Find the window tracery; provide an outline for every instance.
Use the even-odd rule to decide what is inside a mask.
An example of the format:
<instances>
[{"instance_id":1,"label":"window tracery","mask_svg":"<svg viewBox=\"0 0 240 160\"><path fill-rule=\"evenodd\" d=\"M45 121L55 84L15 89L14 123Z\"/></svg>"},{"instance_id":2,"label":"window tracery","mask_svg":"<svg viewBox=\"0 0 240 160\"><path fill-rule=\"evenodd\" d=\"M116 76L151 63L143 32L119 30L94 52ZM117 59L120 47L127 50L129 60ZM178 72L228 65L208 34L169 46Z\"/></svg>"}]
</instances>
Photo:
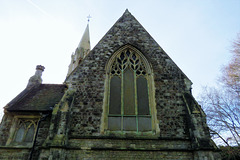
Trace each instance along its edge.
<instances>
[{"instance_id":1,"label":"window tracery","mask_svg":"<svg viewBox=\"0 0 240 160\"><path fill-rule=\"evenodd\" d=\"M39 120L40 116L38 115L15 115L13 121L8 139L6 143L6 145L15 146L15 145L20 146L31 147L33 141L36 133L37 127Z\"/></svg>"},{"instance_id":2,"label":"window tracery","mask_svg":"<svg viewBox=\"0 0 240 160\"><path fill-rule=\"evenodd\" d=\"M17 126L14 137L13 142L21 143L22 142L32 142L33 140L34 135L37 127L37 120L31 119L19 119L17 123Z\"/></svg>"},{"instance_id":3,"label":"window tracery","mask_svg":"<svg viewBox=\"0 0 240 160\"><path fill-rule=\"evenodd\" d=\"M132 50L128 48L117 55L114 59L112 64L110 68L109 77L109 88L108 121L108 129L112 131L134 131L138 132L151 131L152 129L152 116L150 112L149 101L149 88L148 86L149 76L145 67L142 57Z\"/></svg>"}]
</instances>

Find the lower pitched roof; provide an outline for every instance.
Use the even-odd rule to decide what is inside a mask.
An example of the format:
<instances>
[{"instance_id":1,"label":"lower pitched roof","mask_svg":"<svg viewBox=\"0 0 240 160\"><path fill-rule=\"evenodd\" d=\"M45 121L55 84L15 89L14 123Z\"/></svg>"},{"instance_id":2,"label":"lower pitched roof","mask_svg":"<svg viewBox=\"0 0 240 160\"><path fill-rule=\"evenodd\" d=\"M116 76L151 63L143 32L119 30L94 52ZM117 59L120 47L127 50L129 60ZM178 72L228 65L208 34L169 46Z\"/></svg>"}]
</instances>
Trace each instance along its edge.
<instances>
[{"instance_id":1,"label":"lower pitched roof","mask_svg":"<svg viewBox=\"0 0 240 160\"><path fill-rule=\"evenodd\" d=\"M15 98L4 107L8 111L19 111L23 112L30 111L38 111L36 112L43 111L51 111L55 104L56 104L60 101L64 94L64 92L67 87L66 85L62 84L39 84L41 85L36 85L30 88L27 88L24 90Z\"/></svg>"}]
</instances>

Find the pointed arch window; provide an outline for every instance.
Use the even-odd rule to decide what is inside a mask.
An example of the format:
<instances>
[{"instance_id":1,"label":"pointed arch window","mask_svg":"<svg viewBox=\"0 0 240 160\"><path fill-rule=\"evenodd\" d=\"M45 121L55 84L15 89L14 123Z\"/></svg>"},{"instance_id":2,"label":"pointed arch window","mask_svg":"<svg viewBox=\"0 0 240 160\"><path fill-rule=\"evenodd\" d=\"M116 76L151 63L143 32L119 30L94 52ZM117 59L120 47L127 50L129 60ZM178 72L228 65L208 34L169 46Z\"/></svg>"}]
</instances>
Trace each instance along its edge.
<instances>
[{"instance_id":1,"label":"pointed arch window","mask_svg":"<svg viewBox=\"0 0 240 160\"><path fill-rule=\"evenodd\" d=\"M24 146L30 147L31 146L35 136L37 127L39 120L40 116L36 115L15 115L14 118L13 123L11 127L8 140L6 144L6 145L15 146L15 145Z\"/></svg>"},{"instance_id":2,"label":"pointed arch window","mask_svg":"<svg viewBox=\"0 0 240 160\"><path fill-rule=\"evenodd\" d=\"M29 120L19 119L13 142L18 142L16 143L25 142L32 142L33 140L33 139L37 125L37 120Z\"/></svg>"},{"instance_id":3,"label":"pointed arch window","mask_svg":"<svg viewBox=\"0 0 240 160\"><path fill-rule=\"evenodd\" d=\"M129 48L126 49L118 53L112 60L111 66L109 67L108 80L108 117L107 115L108 121L107 129L111 131L131 131L140 132L151 131L153 130L150 98L149 91L149 86L150 74L147 70L146 63L140 55L136 52Z\"/></svg>"}]
</instances>

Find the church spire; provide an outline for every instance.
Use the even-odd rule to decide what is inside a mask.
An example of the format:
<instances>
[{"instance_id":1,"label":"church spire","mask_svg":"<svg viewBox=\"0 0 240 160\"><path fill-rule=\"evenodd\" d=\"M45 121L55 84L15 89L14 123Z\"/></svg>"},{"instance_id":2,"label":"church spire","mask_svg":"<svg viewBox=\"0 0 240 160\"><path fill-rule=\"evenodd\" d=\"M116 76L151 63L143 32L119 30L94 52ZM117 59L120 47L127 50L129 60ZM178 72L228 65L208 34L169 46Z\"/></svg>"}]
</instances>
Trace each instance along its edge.
<instances>
[{"instance_id":1,"label":"church spire","mask_svg":"<svg viewBox=\"0 0 240 160\"><path fill-rule=\"evenodd\" d=\"M83 51L85 52L90 50L90 43L89 28L89 24L87 24L87 26L85 30L81 40L77 48L77 49L81 51L81 50L85 50Z\"/></svg>"},{"instance_id":2,"label":"church spire","mask_svg":"<svg viewBox=\"0 0 240 160\"><path fill-rule=\"evenodd\" d=\"M71 58L71 62L69 66L68 72L67 76L68 75L78 66L82 59L84 59L91 49L90 43L89 26L89 21L88 19L88 23L83 35L79 44L78 45L78 46L75 51L76 52L72 54Z\"/></svg>"}]
</instances>

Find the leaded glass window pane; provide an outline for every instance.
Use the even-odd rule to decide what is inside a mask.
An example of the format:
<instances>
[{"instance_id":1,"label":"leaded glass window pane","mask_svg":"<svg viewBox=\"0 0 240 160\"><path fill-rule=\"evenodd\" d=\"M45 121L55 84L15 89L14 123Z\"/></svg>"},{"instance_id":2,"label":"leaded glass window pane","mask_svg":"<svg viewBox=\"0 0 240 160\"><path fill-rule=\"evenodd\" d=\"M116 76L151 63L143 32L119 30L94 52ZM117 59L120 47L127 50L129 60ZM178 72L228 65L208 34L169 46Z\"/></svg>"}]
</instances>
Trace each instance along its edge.
<instances>
[{"instance_id":1,"label":"leaded glass window pane","mask_svg":"<svg viewBox=\"0 0 240 160\"><path fill-rule=\"evenodd\" d=\"M110 67L109 76L109 90L108 94L109 98L108 119L108 129L114 131L151 131L151 121L148 90L148 78L149 74L147 74L145 65L142 57L132 50L131 49L127 49L117 54Z\"/></svg>"},{"instance_id":2,"label":"leaded glass window pane","mask_svg":"<svg viewBox=\"0 0 240 160\"><path fill-rule=\"evenodd\" d=\"M109 110L109 114L121 114L121 80L118 76L114 76L111 78L110 87L110 101Z\"/></svg>"},{"instance_id":3,"label":"leaded glass window pane","mask_svg":"<svg viewBox=\"0 0 240 160\"><path fill-rule=\"evenodd\" d=\"M124 117L123 120L123 130L126 131L136 131L137 130L136 123L136 117L135 116L133 117Z\"/></svg>"},{"instance_id":4,"label":"leaded glass window pane","mask_svg":"<svg viewBox=\"0 0 240 160\"><path fill-rule=\"evenodd\" d=\"M23 125L23 123L20 128L17 130L15 138L15 142L22 142L22 141L24 137L25 129Z\"/></svg>"},{"instance_id":5,"label":"leaded glass window pane","mask_svg":"<svg viewBox=\"0 0 240 160\"><path fill-rule=\"evenodd\" d=\"M128 68L124 71L123 80L124 78L123 85L124 86L123 88L124 92L123 90L124 109L124 115L135 115L135 98L134 81L134 74L132 70Z\"/></svg>"},{"instance_id":6,"label":"leaded glass window pane","mask_svg":"<svg viewBox=\"0 0 240 160\"><path fill-rule=\"evenodd\" d=\"M138 117L138 130L141 131L151 131L152 127L151 126L151 117Z\"/></svg>"},{"instance_id":7,"label":"leaded glass window pane","mask_svg":"<svg viewBox=\"0 0 240 160\"><path fill-rule=\"evenodd\" d=\"M33 140L36 128L36 126L37 120L35 119L36 120L30 119L32 120L26 119L19 119L18 121L18 125L16 130L15 132L15 136L12 142L15 143L19 144L23 142L32 142Z\"/></svg>"},{"instance_id":8,"label":"leaded glass window pane","mask_svg":"<svg viewBox=\"0 0 240 160\"><path fill-rule=\"evenodd\" d=\"M34 130L34 125L32 124L30 128L28 130L26 136L24 140L26 142L32 142L34 136L35 128Z\"/></svg>"},{"instance_id":9,"label":"leaded glass window pane","mask_svg":"<svg viewBox=\"0 0 240 160\"><path fill-rule=\"evenodd\" d=\"M142 76L140 76L137 80L137 94L138 110L138 115L149 115L149 105L148 92L147 79Z\"/></svg>"},{"instance_id":10,"label":"leaded glass window pane","mask_svg":"<svg viewBox=\"0 0 240 160\"><path fill-rule=\"evenodd\" d=\"M113 131L116 131L121 130L121 117L108 117L108 128Z\"/></svg>"}]
</instances>

